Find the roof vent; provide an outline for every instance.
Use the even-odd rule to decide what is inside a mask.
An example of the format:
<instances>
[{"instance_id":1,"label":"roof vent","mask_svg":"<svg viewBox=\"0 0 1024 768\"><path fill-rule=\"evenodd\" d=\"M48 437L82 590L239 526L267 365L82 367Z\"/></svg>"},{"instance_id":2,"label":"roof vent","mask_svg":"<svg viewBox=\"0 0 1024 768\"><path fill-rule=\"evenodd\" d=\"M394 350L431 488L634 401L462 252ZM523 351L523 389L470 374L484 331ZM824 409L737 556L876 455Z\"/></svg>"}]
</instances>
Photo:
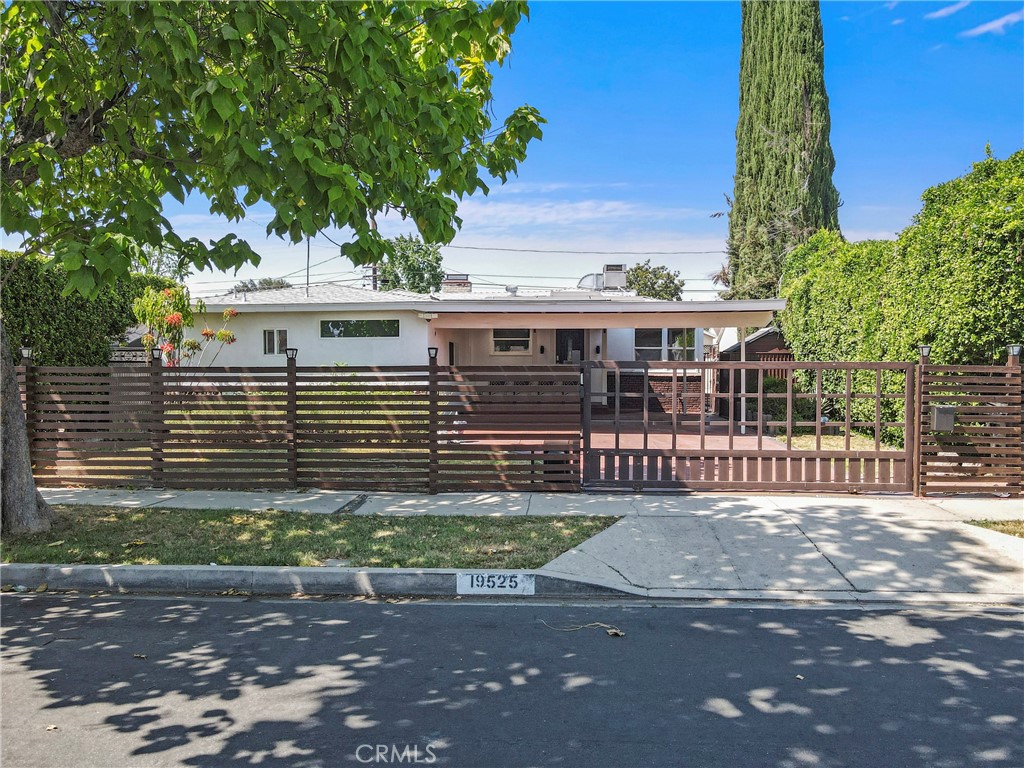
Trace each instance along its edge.
<instances>
[{"instance_id":1,"label":"roof vent","mask_svg":"<svg viewBox=\"0 0 1024 768\"><path fill-rule=\"evenodd\" d=\"M472 290L472 283L469 278L469 274L449 273L441 283L441 293L470 293Z\"/></svg>"},{"instance_id":2,"label":"roof vent","mask_svg":"<svg viewBox=\"0 0 1024 768\"><path fill-rule=\"evenodd\" d=\"M506 285L505 288L506 292L512 296L517 296L518 286L514 285Z\"/></svg>"}]
</instances>

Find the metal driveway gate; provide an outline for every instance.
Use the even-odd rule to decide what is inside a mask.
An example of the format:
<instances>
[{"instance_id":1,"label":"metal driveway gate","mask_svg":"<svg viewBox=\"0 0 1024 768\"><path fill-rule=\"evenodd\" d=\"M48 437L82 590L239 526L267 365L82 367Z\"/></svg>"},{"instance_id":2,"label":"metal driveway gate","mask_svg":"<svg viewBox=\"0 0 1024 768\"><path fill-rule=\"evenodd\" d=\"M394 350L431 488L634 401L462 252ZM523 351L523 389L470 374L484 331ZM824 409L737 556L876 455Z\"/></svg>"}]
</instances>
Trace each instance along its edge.
<instances>
[{"instance_id":1,"label":"metal driveway gate","mask_svg":"<svg viewBox=\"0 0 1024 768\"><path fill-rule=\"evenodd\" d=\"M821 491L913 491L914 478L914 365L910 363L764 362L614 362L586 362L583 379L583 488Z\"/></svg>"}]
</instances>

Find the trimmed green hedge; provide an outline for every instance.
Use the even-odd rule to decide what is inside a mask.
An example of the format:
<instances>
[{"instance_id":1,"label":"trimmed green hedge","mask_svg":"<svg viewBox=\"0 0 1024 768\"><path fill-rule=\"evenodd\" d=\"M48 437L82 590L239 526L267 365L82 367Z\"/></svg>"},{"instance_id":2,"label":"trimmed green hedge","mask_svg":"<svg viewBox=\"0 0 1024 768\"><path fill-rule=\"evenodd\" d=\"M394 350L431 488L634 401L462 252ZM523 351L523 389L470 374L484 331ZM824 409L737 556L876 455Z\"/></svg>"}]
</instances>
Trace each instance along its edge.
<instances>
[{"instance_id":1,"label":"trimmed green hedge","mask_svg":"<svg viewBox=\"0 0 1024 768\"><path fill-rule=\"evenodd\" d=\"M781 293L789 302L779 321L797 360L916 360L920 343L932 344L932 360L938 364L986 364L1005 360L1005 345L1024 341L1024 149L1002 161L988 156L966 175L925 191L923 208L896 241L845 242L834 232L821 231L787 257Z\"/></svg>"},{"instance_id":2,"label":"trimmed green hedge","mask_svg":"<svg viewBox=\"0 0 1024 768\"><path fill-rule=\"evenodd\" d=\"M36 364L61 366L104 365L109 361L111 343L122 339L126 331L137 324L131 304L148 287L163 288L177 285L174 281L161 277L138 274L105 290L94 300L87 300L76 292L66 296L61 294L67 283L67 275L61 266L49 266L47 260L0 251L0 268L3 279L0 306L11 355L17 363L20 357L19 346L31 346Z\"/></svg>"}]
</instances>

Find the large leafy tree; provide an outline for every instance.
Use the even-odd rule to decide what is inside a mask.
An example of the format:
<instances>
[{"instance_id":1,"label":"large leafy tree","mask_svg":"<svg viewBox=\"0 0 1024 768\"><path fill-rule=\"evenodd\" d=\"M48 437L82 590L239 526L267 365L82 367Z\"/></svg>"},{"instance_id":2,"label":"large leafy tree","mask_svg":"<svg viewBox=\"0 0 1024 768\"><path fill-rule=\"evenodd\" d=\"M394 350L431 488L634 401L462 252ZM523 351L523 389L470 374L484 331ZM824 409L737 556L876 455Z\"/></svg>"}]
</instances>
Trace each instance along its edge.
<instances>
[{"instance_id":1,"label":"large leafy tree","mask_svg":"<svg viewBox=\"0 0 1024 768\"><path fill-rule=\"evenodd\" d=\"M380 289L385 290L402 289L422 293L427 293L439 290L445 275L442 265L442 257L439 244L423 243L418 237L402 235L391 240L392 250L380 265Z\"/></svg>"},{"instance_id":2,"label":"large leafy tree","mask_svg":"<svg viewBox=\"0 0 1024 768\"><path fill-rule=\"evenodd\" d=\"M737 143L734 194L729 215L728 298L764 298L777 296L785 254L820 228L838 230L839 195L831 180L835 162L830 142L829 108L824 79L824 45L818 0L779 2L745 0L742 4L742 45L740 67L740 109L736 132Z\"/></svg>"},{"instance_id":3,"label":"large leafy tree","mask_svg":"<svg viewBox=\"0 0 1024 768\"><path fill-rule=\"evenodd\" d=\"M627 288L636 292L638 295L668 301L678 301L682 299L682 293L685 283L678 272L661 265L652 265L648 258L645 262L637 264L627 270L626 275Z\"/></svg>"},{"instance_id":4,"label":"large leafy tree","mask_svg":"<svg viewBox=\"0 0 1024 768\"><path fill-rule=\"evenodd\" d=\"M508 55L513 32L527 11L525 3L500 0L485 6L463 0L427 0L407 3L287 2L23 2L14 1L0 13L3 126L0 138L0 219L6 232L23 241L24 254L45 253L67 270L70 288L88 296L125 274L146 248L162 248L187 265L225 269L259 261L254 251L232 233L210 243L179 236L163 212L163 196L204 198L211 212L236 221L260 203L274 211L267 231L296 241L330 227L353 233L343 252L356 264L380 260L390 247L376 230L376 217L389 212L410 218L428 242L448 242L458 228L457 198L487 189L481 169L502 181L515 172L530 140L540 137L542 118L531 106L518 107L499 125L492 124L492 68ZM23 436L4 443L3 524L8 530L44 527L45 504L28 504L28 482L12 482L13 452L28 457ZM12 372L5 366L3 400L5 421L18 404Z\"/></svg>"}]
</instances>

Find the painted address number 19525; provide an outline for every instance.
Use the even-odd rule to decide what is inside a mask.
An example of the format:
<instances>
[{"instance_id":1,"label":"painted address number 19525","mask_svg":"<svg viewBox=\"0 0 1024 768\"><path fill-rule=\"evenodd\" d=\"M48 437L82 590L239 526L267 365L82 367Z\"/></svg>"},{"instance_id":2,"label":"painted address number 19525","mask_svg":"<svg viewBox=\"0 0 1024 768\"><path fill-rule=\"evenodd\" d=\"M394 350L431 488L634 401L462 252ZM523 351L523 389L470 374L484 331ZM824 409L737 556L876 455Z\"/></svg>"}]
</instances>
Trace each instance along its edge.
<instances>
[{"instance_id":1,"label":"painted address number 19525","mask_svg":"<svg viewBox=\"0 0 1024 768\"><path fill-rule=\"evenodd\" d=\"M509 573L458 573L457 578L457 594L508 594L531 595L535 594L535 578L534 574Z\"/></svg>"}]
</instances>

